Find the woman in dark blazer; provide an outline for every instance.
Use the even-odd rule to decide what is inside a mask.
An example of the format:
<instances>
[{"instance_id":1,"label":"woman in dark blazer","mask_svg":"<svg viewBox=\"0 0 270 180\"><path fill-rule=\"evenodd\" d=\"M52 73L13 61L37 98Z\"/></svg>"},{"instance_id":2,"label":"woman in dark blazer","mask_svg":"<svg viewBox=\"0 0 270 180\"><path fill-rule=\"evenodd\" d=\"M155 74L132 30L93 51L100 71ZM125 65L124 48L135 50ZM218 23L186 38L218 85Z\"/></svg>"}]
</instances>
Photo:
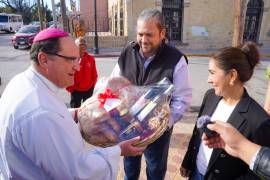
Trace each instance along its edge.
<instances>
[{"instance_id":1,"label":"woman in dark blazer","mask_svg":"<svg viewBox=\"0 0 270 180\"><path fill-rule=\"evenodd\" d=\"M219 120L230 123L244 135L248 139L260 145L270 147L270 117L258 103L249 96L243 84L251 78L255 67L259 61L259 54L255 44L249 42L238 48L231 47L221 49L210 58L209 63L209 73L208 82L212 85L213 89L208 90L205 95L199 112L198 117L204 115L208 115L211 117L211 121ZM221 149L210 149L201 142L201 137L202 135L195 126L188 148L180 169L180 172L183 177L188 177L192 180L198 180L202 179L213 180L223 180L244 179L246 180L259 179L242 160L231 156Z\"/></svg>"}]
</instances>

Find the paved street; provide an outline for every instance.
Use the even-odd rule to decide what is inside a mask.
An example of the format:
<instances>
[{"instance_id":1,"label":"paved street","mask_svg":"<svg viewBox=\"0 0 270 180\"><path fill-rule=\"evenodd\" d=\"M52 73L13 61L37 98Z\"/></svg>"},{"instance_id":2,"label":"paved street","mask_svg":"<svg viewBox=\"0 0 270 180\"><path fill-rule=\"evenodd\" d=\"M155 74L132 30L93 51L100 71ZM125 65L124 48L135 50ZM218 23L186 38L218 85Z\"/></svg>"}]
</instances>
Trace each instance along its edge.
<instances>
[{"instance_id":1,"label":"paved street","mask_svg":"<svg viewBox=\"0 0 270 180\"><path fill-rule=\"evenodd\" d=\"M182 121L175 126L171 142L169 159L168 164L168 171L166 177L167 180L172 179L181 179L178 170L187 145L193 128L198 109L202 100L205 91L210 87L207 83L208 67L208 58L204 57L189 57L189 68L191 76L191 81L193 89L193 98L190 111L186 115ZM2 84L0 87L0 95L1 95L6 85L14 75L25 70L30 65L29 54L29 50L14 50L11 44L11 38L12 34L0 34L0 75L2 79ZM267 61L263 61L257 68L251 81L246 84L246 86L251 96L263 106L267 83L264 73L268 63ZM108 58L104 57L100 58L96 58L96 61L99 78L108 77L114 66L117 60L116 56ZM69 101L69 95L64 89L61 93L61 96L67 105ZM119 171L118 180L123 179L123 168L121 162L121 170ZM140 179L146 179L144 171L145 167L144 164L142 168L143 172Z\"/></svg>"},{"instance_id":2,"label":"paved street","mask_svg":"<svg viewBox=\"0 0 270 180\"><path fill-rule=\"evenodd\" d=\"M1 95L6 85L11 78L16 74L23 71L28 67L30 63L29 56L29 49L25 49L15 50L12 46L11 42L11 38L12 34L0 34L0 75L2 79L2 84L0 87L0 93ZM207 79L208 71L207 73L208 63L208 57L189 57L189 68L191 76L191 81L193 89L193 95L192 106L199 106L203 97L204 92L210 87L207 83ZM261 104L263 104L265 91L267 84L266 80L264 77L264 73L268 63L267 61L262 61L260 65L257 67L252 80L247 83L247 88L252 96ZM97 67L99 78L106 77L110 74L117 60L117 57L100 57L96 59ZM64 90L62 94L65 102L68 103L69 99L67 94Z\"/></svg>"}]
</instances>

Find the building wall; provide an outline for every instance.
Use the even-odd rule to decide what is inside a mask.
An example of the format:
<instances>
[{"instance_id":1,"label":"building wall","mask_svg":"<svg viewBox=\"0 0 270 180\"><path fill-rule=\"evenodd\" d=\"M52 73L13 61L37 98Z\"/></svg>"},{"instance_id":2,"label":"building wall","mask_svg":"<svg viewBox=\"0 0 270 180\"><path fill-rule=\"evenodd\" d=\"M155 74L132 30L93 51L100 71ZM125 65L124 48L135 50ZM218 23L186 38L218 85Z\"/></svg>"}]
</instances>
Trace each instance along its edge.
<instances>
[{"instance_id":1,"label":"building wall","mask_svg":"<svg viewBox=\"0 0 270 180\"><path fill-rule=\"evenodd\" d=\"M234 10L234 5L233 0L221 0L217 4L216 0L186 0L184 5L183 34L183 43L187 44L189 48L190 47L197 49L208 47L209 48L217 48L230 45L232 37L233 32L234 14L232 13Z\"/></svg>"},{"instance_id":2,"label":"building wall","mask_svg":"<svg viewBox=\"0 0 270 180\"><path fill-rule=\"evenodd\" d=\"M127 33L129 42L130 41L135 41L136 39L136 32L137 18L141 11L148 7L156 7L156 3L155 5L156 0L146 0L148 1L142 0L130 0L132 1L127 1L127 9L132 10L128 12L127 25L128 32Z\"/></svg>"},{"instance_id":3,"label":"building wall","mask_svg":"<svg viewBox=\"0 0 270 180\"><path fill-rule=\"evenodd\" d=\"M94 0L80 0L80 16L84 21L86 26L87 32L92 31L94 31ZM97 5L96 3L97 8L96 13L97 11L97 29L98 31L102 31L104 32L109 31L109 27L108 10L108 0L96 0Z\"/></svg>"},{"instance_id":4,"label":"building wall","mask_svg":"<svg viewBox=\"0 0 270 180\"><path fill-rule=\"evenodd\" d=\"M270 0L264 0L264 9L262 17L262 21L260 30L259 43L266 47L270 47Z\"/></svg>"},{"instance_id":5,"label":"building wall","mask_svg":"<svg viewBox=\"0 0 270 180\"><path fill-rule=\"evenodd\" d=\"M127 37L125 36L99 36L98 39L99 45L98 43L100 49L101 48L113 48L111 47L118 48L122 48L126 45L127 41ZM88 47L93 47L94 41L94 36L86 36L86 40L88 45Z\"/></svg>"},{"instance_id":6,"label":"building wall","mask_svg":"<svg viewBox=\"0 0 270 180\"><path fill-rule=\"evenodd\" d=\"M175 42L183 48L196 49L214 49L232 45L231 44L233 34L234 20L235 0L217 0L206 0L184 0L183 17L182 21L183 27L182 38L182 42ZM124 35L128 37L128 41L136 40L136 23L139 13L146 8L157 8L162 10L162 0L124 0L124 18L125 22L124 29ZM264 0L264 8L261 21L259 37L258 43L266 46L270 46L270 0ZM121 0L109 0L109 12L111 11L113 4L117 4ZM108 15L112 21L120 17ZM119 36L118 30L112 28L114 34ZM246 6L247 6L249 0L245 0ZM245 6L244 11L247 11Z\"/></svg>"},{"instance_id":7,"label":"building wall","mask_svg":"<svg viewBox=\"0 0 270 180\"><path fill-rule=\"evenodd\" d=\"M110 29L113 35L119 36L120 34L119 28L117 29L115 28L115 24L118 23L118 27L119 27L120 17L120 10L121 4L123 4L123 8L124 30L124 36L128 36L128 41L135 40L136 38L136 26L137 18L140 12L144 9L148 7L155 7L155 4L156 0L146 0L148 1L142 0L108 0L108 4L109 10L108 8L109 13L110 23Z\"/></svg>"}]
</instances>

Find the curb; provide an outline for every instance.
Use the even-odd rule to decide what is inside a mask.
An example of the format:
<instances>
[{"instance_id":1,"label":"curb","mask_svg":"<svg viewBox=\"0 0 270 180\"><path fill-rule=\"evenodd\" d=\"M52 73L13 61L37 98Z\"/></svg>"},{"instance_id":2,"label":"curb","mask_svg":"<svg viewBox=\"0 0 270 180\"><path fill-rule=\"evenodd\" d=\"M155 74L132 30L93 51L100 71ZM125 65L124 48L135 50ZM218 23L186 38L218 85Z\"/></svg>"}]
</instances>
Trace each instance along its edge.
<instances>
[{"instance_id":1,"label":"curb","mask_svg":"<svg viewBox=\"0 0 270 180\"><path fill-rule=\"evenodd\" d=\"M188 54L188 53L185 55L190 56L196 56L199 57L197 56L204 57L209 57L209 54ZM270 58L270 54L261 54L261 57L264 58Z\"/></svg>"},{"instance_id":2,"label":"curb","mask_svg":"<svg viewBox=\"0 0 270 180\"><path fill-rule=\"evenodd\" d=\"M119 54L91 54L95 57L118 57L121 55Z\"/></svg>"},{"instance_id":3,"label":"curb","mask_svg":"<svg viewBox=\"0 0 270 180\"><path fill-rule=\"evenodd\" d=\"M121 55L119 54L93 54L94 57L118 57ZM208 57L211 55L207 54L194 54L190 53L192 54L187 53L186 55L188 56L203 57ZM263 54L262 53L261 58L270 58L270 54Z\"/></svg>"}]
</instances>

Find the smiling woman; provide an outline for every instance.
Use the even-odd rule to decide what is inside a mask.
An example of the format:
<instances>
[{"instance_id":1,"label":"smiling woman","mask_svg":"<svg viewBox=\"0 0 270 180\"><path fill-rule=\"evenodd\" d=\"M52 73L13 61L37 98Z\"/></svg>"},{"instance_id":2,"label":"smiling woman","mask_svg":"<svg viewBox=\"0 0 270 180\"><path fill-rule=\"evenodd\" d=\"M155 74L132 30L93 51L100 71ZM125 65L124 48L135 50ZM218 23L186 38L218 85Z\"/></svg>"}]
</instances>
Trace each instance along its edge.
<instances>
[{"instance_id":1,"label":"smiling woman","mask_svg":"<svg viewBox=\"0 0 270 180\"><path fill-rule=\"evenodd\" d=\"M209 71L208 82L212 85L213 89L208 90L205 94L199 113L198 117L205 115L211 116L211 121L215 121L217 120L230 123L242 133L246 137L258 144L265 146L270 147L270 140L266 138L270 136L270 118L260 105L249 96L243 84L252 77L255 66L259 63L259 53L254 43L248 42L238 48L232 47L224 48L212 55L209 61ZM224 150L218 149L210 149L201 142L202 133L195 126L189 146L180 169L182 176L187 177L189 176L191 180L200 179L206 179L210 180L215 179L259 179L253 172L248 169L244 162L227 154Z\"/></svg>"}]
</instances>

